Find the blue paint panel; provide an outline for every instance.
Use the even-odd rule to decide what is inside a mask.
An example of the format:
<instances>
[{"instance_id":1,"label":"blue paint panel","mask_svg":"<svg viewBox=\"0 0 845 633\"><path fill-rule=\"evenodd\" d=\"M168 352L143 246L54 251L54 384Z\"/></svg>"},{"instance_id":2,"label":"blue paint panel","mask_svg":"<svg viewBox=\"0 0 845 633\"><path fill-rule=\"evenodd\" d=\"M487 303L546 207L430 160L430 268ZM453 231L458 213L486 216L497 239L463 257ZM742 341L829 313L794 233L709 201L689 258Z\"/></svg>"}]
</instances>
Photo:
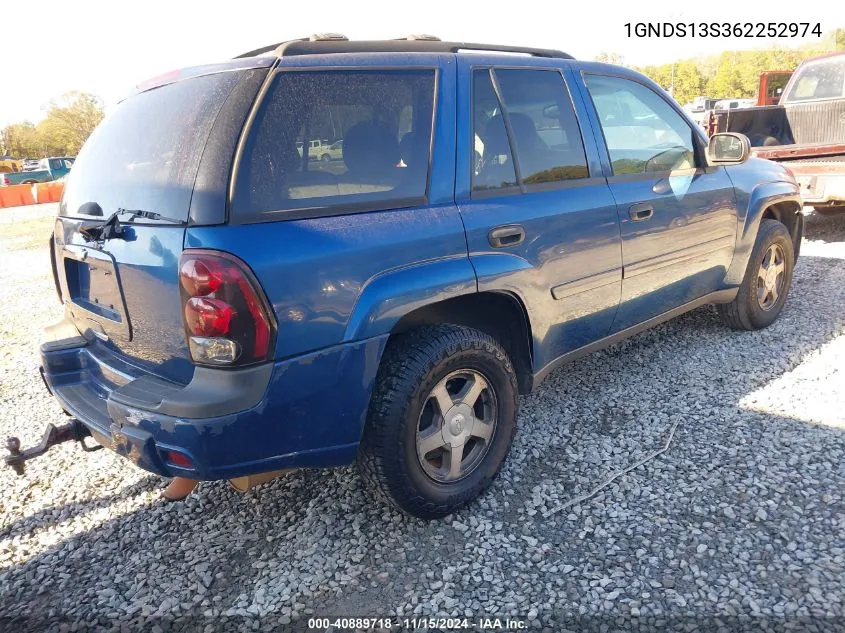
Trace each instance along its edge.
<instances>
[{"instance_id":1,"label":"blue paint panel","mask_svg":"<svg viewBox=\"0 0 845 633\"><path fill-rule=\"evenodd\" d=\"M602 182L582 187L530 194L461 202L460 206L466 228L471 260L476 269L479 290L506 290L520 297L528 312L534 341L534 365L537 370L558 356L589 343L608 334L620 298L622 275L620 240L615 204L606 183ZM525 241L519 246L493 249L487 240L491 224L521 224L526 232ZM566 297L554 299L552 288L567 289ZM599 277L595 286L588 283L593 277Z\"/></svg>"},{"instance_id":2,"label":"blue paint panel","mask_svg":"<svg viewBox=\"0 0 845 633\"><path fill-rule=\"evenodd\" d=\"M63 407L80 419L93 433L111 443L112 430L127 438L111 447L144 468L166 476L181 474L204 479L228 478L282 468L335 466L349 463L354 459L360 439L379 362L387 337L383 336L356 343L336 346L294 359L276 363L264 399L250 409L222 417L188 420L135 409L108 400L109 393L116 387L142 375L134 369L123 375L106 375L100 370L95 350L86 347L41 355L45 379ZM172 447L188 455L197 466L192 471L164 464L160 451Z\"/></svg>"},{"instance_id":3,"label":"blue paint panel","mask_svg":"<svg viewBox=\"0 0 845 633\"><path fill-rule=\"evenodd\" d=\"M391 324L405 312L427 298L465 292L475 281L466 257L466 245L461 221L454 204L326 218L257 224L189 228L185 247L226 250L248 262L267 295L278 320L276 358L284 358L333 345L345 340L389 332ZM404 300L385 307L383 289L396 274L401 280L397 289ZM375 283L373 294L367 288Z\"/></svg>"},{"instance_id":4,"label":"blue paint panel","mask_svg":"<svg viewBox=\"0 0 845 633\"><path fill-rule=\"evenodd\" d=\"M115 279L122 289L126 308L126 321L101 311L93 321L82 315L72 316L77 307L66 304L66 315L87 338L96 341L93 331L109 330L120 321L132 336L114 335L96 348L119 355L123 361L160 377L185 384L190 380L194 369L187 347L181 309L181 302L178 281L178 268L185 228L165 225L149 226L138 225L126 227L126 239L111 239L101 250L115 260ZM65 248L83 247L86 243L78 231L81 219L61 218L57 221L56 244L56 260L60 270L59 283L66 301L79 294L80 288L73 287L80 279L63 273L89 267L92 257L81 263L67 258ZM120 293L115 291L114 305L120 302Z\"/></svg>"},{"instance_id":5,"label":"blue paint panel","mask_svg":"<svg viewBox=\"0 0 845 633\"><path fill-rule=\"evenodd\" d=\"M736 209L732 185L723 167L688 171L684 174L667 177L649 175L627 182L622 177L610 179L611 190L619 206L623 258L625 269L621 306L612 330L619 331L723 287L722 282L733 258L736 236ZM628 211L632 206L644 203L653 206L653 217L642 221L633 221Z\"/></svg>"}]
</instances>

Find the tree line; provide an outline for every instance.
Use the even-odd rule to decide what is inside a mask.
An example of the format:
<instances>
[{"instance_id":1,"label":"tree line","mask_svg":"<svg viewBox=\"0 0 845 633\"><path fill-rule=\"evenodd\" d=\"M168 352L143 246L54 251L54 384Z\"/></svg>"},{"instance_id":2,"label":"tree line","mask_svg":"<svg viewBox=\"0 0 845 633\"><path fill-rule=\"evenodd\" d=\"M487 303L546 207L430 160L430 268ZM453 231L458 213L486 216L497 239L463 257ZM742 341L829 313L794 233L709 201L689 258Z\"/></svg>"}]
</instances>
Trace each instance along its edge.
<instances>
[{"instance_id":1,"label":"tree line","mask_svg":"<svg viewBox=\"0 0 845 633\"><path fill-rule=\"evenodd\" d=\"M104 117L104 110L102 100L94 95L82 92L71 92L47 104L45 118L36 124L27 121L11 124L0 130L0 155L8 155L18 159L27 158L42 158L52 156L75 156L89 136Z\"/></svg>"},{"instance_id":2,"label":"tree line","mask_svg":"<svg viewBox=\"0 0 845 633\"><path fill-rule=\"evenodd\" d=\"M716 98L753 98L757 96L759 76L762 71L784 70L793 71L803 60L836 50L845 50L845 28L839 28L823 34L818 43L808 44L796 49L777 47L767 50L727 51L717 55L687 59L659 65L630 66L644 74L670 92L679 103L685 104L698 95ZM624 57L614 53L601 53L595 60L626 66Z\"/></svg>"}]
</instances>

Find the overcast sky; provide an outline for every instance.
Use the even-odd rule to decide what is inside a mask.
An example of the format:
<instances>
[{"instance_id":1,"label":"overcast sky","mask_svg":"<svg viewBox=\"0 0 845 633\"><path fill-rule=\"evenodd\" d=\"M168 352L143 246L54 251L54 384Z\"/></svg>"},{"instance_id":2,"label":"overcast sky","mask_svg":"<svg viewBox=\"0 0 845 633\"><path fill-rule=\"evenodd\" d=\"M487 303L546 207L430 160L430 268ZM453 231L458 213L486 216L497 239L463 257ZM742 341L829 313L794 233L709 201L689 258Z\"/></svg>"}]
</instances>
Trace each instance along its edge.
<instances>
[{"instance_id":1,"label":"overcast sky","mask_svg":"<svg viewBox=\"0 0 845 633\"><path fill-rule=\"evenodd\" d=\"M442 39L556 48L586 60L603 51L620 53L631 64L657 63L728 49L745 49L772 46L774 40L738 39L660 39L628 38L624 25L628 22L714 22L820 22L824 31L845 25L841 1L760 0L737 2L701 2L606 0L591 2L475 0L372 1L364 0L288 0L237 2L178 0L147 0L129 3L86 0L40 0L36 3L6 3L2 9L0 79L0 126L23 119L40 120L45 103L71 89L96 93L110 106L143 79L177 68L226 59L257 47L318 32L340 32L353 39L386 39L417 33L435 34ZM801 40L783 39L781 45L799 45Z\"/></svg>"}]
</instances>

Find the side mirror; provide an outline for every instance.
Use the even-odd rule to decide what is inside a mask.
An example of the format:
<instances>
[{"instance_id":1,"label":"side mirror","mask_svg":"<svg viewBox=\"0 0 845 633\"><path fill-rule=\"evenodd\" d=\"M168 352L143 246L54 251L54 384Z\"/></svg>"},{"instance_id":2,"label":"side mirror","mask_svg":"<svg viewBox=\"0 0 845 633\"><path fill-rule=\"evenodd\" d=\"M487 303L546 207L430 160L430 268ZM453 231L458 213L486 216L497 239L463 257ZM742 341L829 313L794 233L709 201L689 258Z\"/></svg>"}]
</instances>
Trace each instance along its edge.
<instances>
[{"instance_id":1,"label":"side mirror","mask_svg":"<svg viewBox=\"0 0 845 633\"><path fill-rule=\"evenodd\" d=\"M715 165L720 165L739 164L744 162L750 157L750 141L745 135L737 133L717 133L710 138L707 152L709 163Z\"/></svg>"}]
</instances>

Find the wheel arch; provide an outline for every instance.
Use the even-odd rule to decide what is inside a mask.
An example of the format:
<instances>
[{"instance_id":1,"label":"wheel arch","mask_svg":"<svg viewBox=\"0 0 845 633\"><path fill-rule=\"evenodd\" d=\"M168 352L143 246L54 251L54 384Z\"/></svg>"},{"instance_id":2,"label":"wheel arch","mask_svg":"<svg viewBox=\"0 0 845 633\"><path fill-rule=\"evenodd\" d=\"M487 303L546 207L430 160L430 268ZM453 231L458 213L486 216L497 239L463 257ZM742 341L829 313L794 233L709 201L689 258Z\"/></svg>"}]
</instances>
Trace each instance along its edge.
<instances>
[{"instance_id":1,"label":"wheel arch","mask_svg":"<svg viewBox=\"0 0 845 633\"><path fill-rule=\"evenodd\" d=\"M396 322L391 331L392 337L424 325L447 324L461 325L479 330L493 337L508 353L515 370L520 394L528 394L533 387L533 363L531 326L526 308L518 297L511 293L503 291L483 291L459 296L425 305L409 312Z\"/></svg>"},{"instance_id":2,"label":"wheel arch","mask_svg":"<svg viewBox=\"0 0 845 633\"><path fill-rule=\"evenodd\" d=\"M792 239L795 260L797 260L799 254L802 236L803 236L804 217L801 211L803 206L797 201L789 199L771 204L764 209L761 219L773 219L783 224L789 232Z\"/></svg>"}]
</instances>

